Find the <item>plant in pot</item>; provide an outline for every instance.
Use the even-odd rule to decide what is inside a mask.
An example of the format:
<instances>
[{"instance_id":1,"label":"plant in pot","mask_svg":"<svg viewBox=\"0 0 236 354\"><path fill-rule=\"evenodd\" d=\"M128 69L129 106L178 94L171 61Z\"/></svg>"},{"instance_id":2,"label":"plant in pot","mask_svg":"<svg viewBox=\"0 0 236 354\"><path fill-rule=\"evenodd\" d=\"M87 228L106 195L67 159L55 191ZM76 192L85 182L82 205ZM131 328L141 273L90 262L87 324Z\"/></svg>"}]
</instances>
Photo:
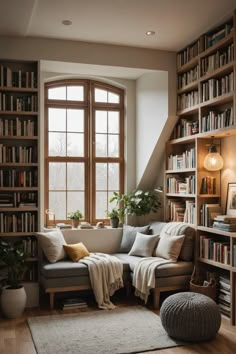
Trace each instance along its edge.
<instances>
[{"instance_id":1,"label":"plant in pot","mask_svg":"<svg viewBox=\"0 0 236 354\"><path fill-rule=\"evenodd\" d=\"M79 211L81 210L76 210L76 211L68 213L67 217L72 220L72 226L73 228L77 228L79 225L80 218L81 219L83 218L83 214Z\"/></svg>"},{"instance_id":2,"label":"plant in pot","mask_svg":"<svg viewBox=\"0 0 236 354\"><path fill-rule=\"evenodd\" d=\"M109 213L107 210L107 215L110 219L110 223L112 227L113 228L117 228L119 224L119 209L113 208Z\"/></svg>"},{"instance_id":3,"label":"plant in pot","mask_svg":"<svg viewBox=\"0 0 236 354\"><path fill-rule=\"evenodd\" d=\"M24 251L24 246L22 241L8 242L1 240L0 243L0 269L6 269L6 279L3 279L3 284L6 285L2 287L1 298L1 307L4 315L9 318L16 318L22 315L25 308L26 302L26 293L24 288L21 283L23 275L27 268L26 261L27 256Z\"/></svg>"}]
</instances>

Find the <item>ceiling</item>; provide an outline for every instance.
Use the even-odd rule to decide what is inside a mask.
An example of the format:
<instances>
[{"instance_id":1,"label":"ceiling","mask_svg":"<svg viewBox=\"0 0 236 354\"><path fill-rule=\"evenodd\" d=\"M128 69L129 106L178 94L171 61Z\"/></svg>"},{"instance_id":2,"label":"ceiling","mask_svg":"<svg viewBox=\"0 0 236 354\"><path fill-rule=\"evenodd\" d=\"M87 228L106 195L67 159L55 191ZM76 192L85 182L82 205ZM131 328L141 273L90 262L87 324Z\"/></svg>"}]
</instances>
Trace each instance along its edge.
<instances>
[{"instance_id":1,"label":"ceiling","mask_svg":"<svg viewBox=\"0 0 236 354\"><path fill-rule=\"evenodd\" d=\"M42 37L111 44L177 51L192 41L202 33L227 18L236 7L236 0L110 0L0 0L0 36ZM72 21L72 26L66 26L62 24L63 19ZM150 29L157 33L153 36L148 36L144 33Z\"/></svg>"}]
</instances>

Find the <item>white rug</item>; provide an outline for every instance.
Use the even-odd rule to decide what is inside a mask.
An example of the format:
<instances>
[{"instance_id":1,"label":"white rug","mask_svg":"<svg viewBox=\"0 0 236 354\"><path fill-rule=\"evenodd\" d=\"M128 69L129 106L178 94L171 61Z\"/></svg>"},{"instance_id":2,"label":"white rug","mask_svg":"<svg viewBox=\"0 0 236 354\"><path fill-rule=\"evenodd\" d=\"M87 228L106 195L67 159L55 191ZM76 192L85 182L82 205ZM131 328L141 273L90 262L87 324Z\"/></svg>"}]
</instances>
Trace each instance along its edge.
<instances>
[{"instance_id":1,"label":"white rug","mask_svg":"<svg viewBox=\"0 0 236 354\"><path fill-rule=\"evenodd\" d=\"M162 327L160 317L144 307L140 306L118 308L111 311L100 311L82 312L74 314L44 316L32 317L27 320L30 328L35 346L38 354L107 354L136 353L177 346L179 343L170 338Z\"/></svg>"}]
</instances>

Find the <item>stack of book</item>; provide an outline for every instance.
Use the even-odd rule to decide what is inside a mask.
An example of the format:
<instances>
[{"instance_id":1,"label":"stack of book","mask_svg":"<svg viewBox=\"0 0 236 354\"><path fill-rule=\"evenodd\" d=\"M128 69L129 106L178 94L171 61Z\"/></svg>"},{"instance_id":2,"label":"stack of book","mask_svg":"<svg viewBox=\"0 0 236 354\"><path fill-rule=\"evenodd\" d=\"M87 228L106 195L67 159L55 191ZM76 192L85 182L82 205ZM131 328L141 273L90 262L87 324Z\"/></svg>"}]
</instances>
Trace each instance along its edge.
<instances>
[{"instance_id":1,"label":"stack of book","mask_svg":"<svg viewBox=\"0 0 236 354\"><path fill-rule=\"evenodd\" d=\"M221 313L227 316L228 318L230 315L230 280L228 277L224 276L220 276L219 279L219 306Z\"/></svg>"},{"instance_id":2,"label":"stack of book","mask_svg":"<svg viewBox=\"0 0 236 354\"><path fill-rule=\"evenodd\" d=\"M84 308L88 307L87 303L81 298L66 298L68 299L64 299L62 303L62 310L73 309L80 308Z\"/></svg>"},{"instance_id":3,"label":"stack of book","mask_svg":"<svg viewBox=\"0 0 236 354\"><path fill-rule=\"evenodd\" d=\"M71 224L59 223L57 225L56 223L56 228L63 229L71 229L72 227L72 225Z\"/></svg>"},{"instance_id":4,"label":"stack of book","mask_svg":"<svg viewBox=\"0 0 236 354\"><path fill-rule=\"evenodd\" d=\"M235 216L227 215L219 215L214 218L213 227L214 228L219 229L225 231L232 232L236 232L236 218Z\"/></svg>"}]
</instances>

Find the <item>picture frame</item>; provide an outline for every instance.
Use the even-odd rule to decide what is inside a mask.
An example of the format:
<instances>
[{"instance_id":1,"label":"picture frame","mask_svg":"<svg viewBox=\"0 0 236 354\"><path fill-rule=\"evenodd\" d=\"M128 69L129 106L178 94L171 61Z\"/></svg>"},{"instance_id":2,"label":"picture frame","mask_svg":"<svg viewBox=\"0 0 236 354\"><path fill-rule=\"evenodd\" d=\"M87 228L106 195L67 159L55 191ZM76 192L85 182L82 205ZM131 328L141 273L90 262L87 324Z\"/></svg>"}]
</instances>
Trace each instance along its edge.
<instances>
[{"instance_id":1,"label":"picture frame","mask_svg":"<svg viewBox=\"0 0 236 354\"><path fill-rule=\"evenodd\" d=\"M227 195L226 208L226 215L229 215L236 216L236 182L234 183L228 183Z\"/></svg>"}]
</instances>

